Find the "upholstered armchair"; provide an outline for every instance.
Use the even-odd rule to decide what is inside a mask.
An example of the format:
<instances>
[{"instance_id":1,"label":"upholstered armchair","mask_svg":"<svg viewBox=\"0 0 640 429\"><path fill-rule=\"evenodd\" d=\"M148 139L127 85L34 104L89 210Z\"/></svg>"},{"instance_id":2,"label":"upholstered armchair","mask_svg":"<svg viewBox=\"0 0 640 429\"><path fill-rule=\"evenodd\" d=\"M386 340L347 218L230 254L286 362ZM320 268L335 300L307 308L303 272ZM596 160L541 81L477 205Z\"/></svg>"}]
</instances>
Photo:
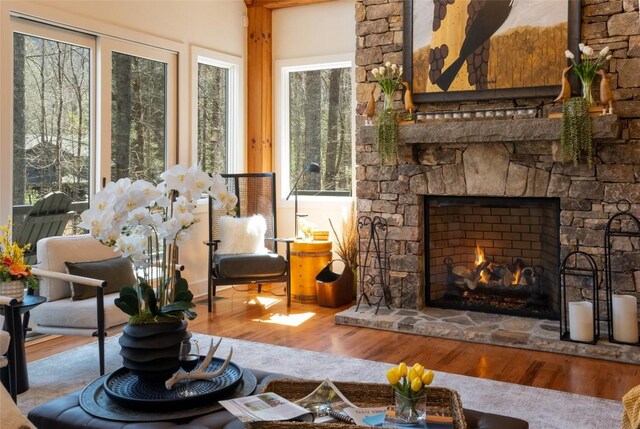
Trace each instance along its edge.
<instances>
[{"instance_id":1,"label":"upholstered armchair","mask_svg":"<svg viewBox=\"0 0 640 429\"><path fill-rule=\"evenodd\" d=\"M290 257L290 244L293 240L278 239L276 233L275 173L247 173L243 174L223 174L229 192L234 193L238 199L234 216L216 209L212 198L209 199L209 239L206 243L209 249L208 311L212 311L212 300L216 293L216 288L222 285L257 284L259 292L263 283L286 283L287 306L290 306L291 297L289 261ZM285 256L278 254L278 242L286 245Z\"/></svg>"},{"instance_id":2,"label":"upholstered armchair","mask_svg":"<svg viewBox=\"0 0 640 429\"><path fill-rule=\"evenodd\" d=\"M77 235L45 238L39 241L37 247L38 265L33 269L33 273L40 278L39 294L47 298L46 302L31 310L31 327L34 332L50 334L77 336L93 336L98 338L100 367L100 375L104 374L104 341L107 330L128 322L128 315L115 306L114 300L119 296L119 289L123 286L132 286L136 281L131 262L89 235Z\"/></svg>"}]
</instances>

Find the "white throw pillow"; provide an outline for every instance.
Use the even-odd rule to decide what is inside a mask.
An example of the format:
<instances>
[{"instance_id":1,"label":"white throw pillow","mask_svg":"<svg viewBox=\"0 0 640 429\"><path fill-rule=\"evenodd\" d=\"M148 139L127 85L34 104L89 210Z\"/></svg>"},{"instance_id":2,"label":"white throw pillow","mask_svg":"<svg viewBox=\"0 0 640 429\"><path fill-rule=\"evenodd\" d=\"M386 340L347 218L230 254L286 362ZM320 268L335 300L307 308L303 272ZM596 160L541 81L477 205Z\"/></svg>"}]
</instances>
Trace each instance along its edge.
<instances>
[{"instance_id":1,"label":"white throw pillow","mask_svg":"<svg viewBox=\"0 0 640 429\"><path fill-rule=\"evenodd\" d=\"M236 218L229 216L222 216L219 221L221 242L216 253L221 254L264 254L269 252L264 245L266 229L266 221L262 215L252 215L254 216Z\"/></svg>"}]
</instances>

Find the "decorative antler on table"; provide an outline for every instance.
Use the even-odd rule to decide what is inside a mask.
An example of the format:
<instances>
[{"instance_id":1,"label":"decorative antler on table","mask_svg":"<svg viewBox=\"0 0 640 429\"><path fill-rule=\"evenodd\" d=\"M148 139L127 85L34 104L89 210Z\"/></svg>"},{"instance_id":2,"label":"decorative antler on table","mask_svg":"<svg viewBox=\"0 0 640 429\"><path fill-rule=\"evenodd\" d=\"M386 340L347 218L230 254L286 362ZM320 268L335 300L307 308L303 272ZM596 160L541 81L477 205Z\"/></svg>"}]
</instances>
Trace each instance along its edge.
<instances>
[{"instance_id":1,"label":"decorative antler on table","mask_svg":"<svg viewBox=\"0 0 640 429\"><path fill-rule=\"evenodd\" d=\"M233 348L231 348L229 354L221 367L213 372L206 372L206 369L210 363L216 350L219 346L223 338L220 339L214 347L213 344L213 339L211 339L210 348L208 354L198 368L190 373L177 372L169 379L165 383L165 387L170 391L176 382L190 378L191 379L208 380L216 377L224 373L230 362L233 352Z\"/></svg>"}]
</instances>

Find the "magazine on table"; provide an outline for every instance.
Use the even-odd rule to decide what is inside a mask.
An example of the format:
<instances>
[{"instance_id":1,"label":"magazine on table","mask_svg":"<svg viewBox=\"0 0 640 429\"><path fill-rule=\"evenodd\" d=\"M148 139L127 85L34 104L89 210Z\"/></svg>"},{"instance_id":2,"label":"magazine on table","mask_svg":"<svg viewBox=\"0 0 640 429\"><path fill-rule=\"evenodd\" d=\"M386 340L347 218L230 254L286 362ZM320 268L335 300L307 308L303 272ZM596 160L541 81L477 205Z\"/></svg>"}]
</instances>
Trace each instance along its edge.
<instances>
[{"instance_id":1,"label":"magazine on table","mask_svg":"<svg viewBox=\"0 0 640 429\"><path fill-rule=\"evenodd\" d=\"M294 402L315 414L315 422L328 422L337 420L348 421L349 417L345 412L345 408L358 408L348 400L340 391L331 380L326 379L311 393L305 397Z\"/></svg>"},{"instance_id":2,"label":"magazine on table","mask_svg":"<svg viewBox=\"0 0 640 429\"><path fill-rule=\"evenodd\" d=\"M272 392L261 393L261 394L221 401L219 403L241 421L244 423L248 422L265 421L284 421L288 420L299 421L313 421L314 417L313 413L298 405Z\"/></svg>"}]
</instances>

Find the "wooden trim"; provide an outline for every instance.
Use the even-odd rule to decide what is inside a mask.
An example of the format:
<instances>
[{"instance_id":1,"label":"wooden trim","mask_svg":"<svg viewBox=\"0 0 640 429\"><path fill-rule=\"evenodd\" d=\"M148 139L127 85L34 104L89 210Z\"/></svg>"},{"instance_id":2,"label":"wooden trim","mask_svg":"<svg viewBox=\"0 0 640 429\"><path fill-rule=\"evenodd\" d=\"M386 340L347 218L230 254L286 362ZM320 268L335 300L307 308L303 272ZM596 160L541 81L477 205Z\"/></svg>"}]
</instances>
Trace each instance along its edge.
<instances>
[{"instance_id":1,"label":"wooden trim","mask_svg":"<svg viewBox=\"0 0 640 429\"><path fill-rule=\"evenodd\" d=\"M329 2L335 0L245 0L246 8L263 7L270 10L277 9L315 4Z\"/></svg>"},{"instance_id":2,"label":"wooden trim","mask_svg":"<svg viewBox=\"0 0 640 429\"><path fill-rule=\"evenodd\" d=\"M272 10L262 7L252 7L247 10L248 18L247 87L247 172L268 172L273 171L272 151L273 133L272 48Z\"/></svg>"}]
</instances>

